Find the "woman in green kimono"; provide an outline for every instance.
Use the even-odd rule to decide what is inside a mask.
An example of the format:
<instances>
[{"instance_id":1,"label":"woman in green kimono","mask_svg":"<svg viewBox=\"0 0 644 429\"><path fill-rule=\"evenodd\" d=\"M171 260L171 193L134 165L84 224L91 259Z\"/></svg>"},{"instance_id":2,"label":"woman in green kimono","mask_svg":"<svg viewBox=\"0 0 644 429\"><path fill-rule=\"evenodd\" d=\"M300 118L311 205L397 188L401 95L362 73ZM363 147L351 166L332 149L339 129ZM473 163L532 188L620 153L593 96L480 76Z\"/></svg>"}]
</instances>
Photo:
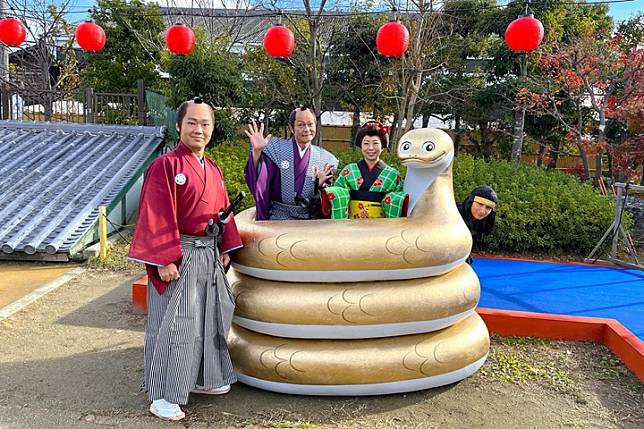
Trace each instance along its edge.
<instances>
[{"instance_id":1,"label":"woman in green kimono","mask_svg":"<svg viewBox=\"0 0 644 429\"><path fill-rule=\"evenodd\" d=\"M322 197L323 212L326 216L330 213L332 219L356 219L407 216L408 195L403 190L403 179L398 171L384 163L380 158L381 151L388 146L388 138L389 128L377 121L373 120L365 123L356 135L355 145L361 149L363 159L356 163L349 164L341 169L338 177L333 186L324 189Z\"/></svg>"}]
</instances>

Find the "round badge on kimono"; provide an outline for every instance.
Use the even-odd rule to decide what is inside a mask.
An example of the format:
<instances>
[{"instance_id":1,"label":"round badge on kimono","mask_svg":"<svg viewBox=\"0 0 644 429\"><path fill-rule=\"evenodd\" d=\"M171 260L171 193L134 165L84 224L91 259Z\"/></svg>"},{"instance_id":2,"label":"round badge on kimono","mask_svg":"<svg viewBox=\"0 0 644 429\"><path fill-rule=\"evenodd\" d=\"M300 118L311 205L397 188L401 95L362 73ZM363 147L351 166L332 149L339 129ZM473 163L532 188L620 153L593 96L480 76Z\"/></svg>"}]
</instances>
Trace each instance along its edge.
<instances>
[{"instance_id":1,"label":"round badge on kimono","mask_svg":"<svg viewBox=\"0 0 644 429\"><path fill-rule=\"evenodd\" d=\"M175 176L175 183L179 185L184 185L186 182L186 176L182 173L180 173Z\"/></svg>"},{"instance_id":2,"label":"round badge on kimono","mask_svg":"<svg viewBox=\"0 0 644 429\"><path fill-rule=\"evenodd\" d=\"M287 169L291 166L290 165L289 161L285 160L283 160L280 165L281 168L283 169Z\"/></svg>"}]
</instances>

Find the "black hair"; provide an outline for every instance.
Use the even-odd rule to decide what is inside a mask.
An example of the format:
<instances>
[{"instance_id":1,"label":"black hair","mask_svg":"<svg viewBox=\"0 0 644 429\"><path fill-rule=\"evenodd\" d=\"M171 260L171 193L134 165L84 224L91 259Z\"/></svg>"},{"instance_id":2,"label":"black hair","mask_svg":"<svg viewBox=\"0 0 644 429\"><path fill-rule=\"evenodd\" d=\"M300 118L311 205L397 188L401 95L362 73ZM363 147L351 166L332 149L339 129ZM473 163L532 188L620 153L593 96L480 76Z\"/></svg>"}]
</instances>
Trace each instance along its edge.
<instances>
[{"instance_id":1,"label":"black hair","mask_svg":"<svg viewBox=\"0 0 644 429\"><path fill-rule=\"evenodd\" d=\"M382 148L384 149L388 147L389 140L388 139L388 134L380 127L379 129L378 125L368 123L361 127L357 133L353 144L357 147L361 147L362 142L365 136L377 136L380 140Z\"/></svg>"},{"instance_id":2,"label":"black hair","mask_svg":"<svg viewBox=\"0 0 644 429\"><path fill-rule=\"evenodd\" d=\"M179 129L181 129L181 125L185 116L187 112L188 107L191 103L198 104L205 104L210 107L211 115L214 123L214 110L212 106L208 103L200 96L197 96L192 99L182 102L179 106L176 111L176 124Z\"/></svg>"},{"instance_id":3,"label":"black hair","mask_svg":"<svg viewBox=\"0 0 644 429\"><path fill-rule=\"evenodd\" d=\"M289 124L291 128L294 128L295 121L296 119L296 115L298 111L306 111L308 110L312 112L310 113L313 113L311 109L307 106L303 105L302 106L295 108L289 115Z\"/></svg>"}]
</instances>

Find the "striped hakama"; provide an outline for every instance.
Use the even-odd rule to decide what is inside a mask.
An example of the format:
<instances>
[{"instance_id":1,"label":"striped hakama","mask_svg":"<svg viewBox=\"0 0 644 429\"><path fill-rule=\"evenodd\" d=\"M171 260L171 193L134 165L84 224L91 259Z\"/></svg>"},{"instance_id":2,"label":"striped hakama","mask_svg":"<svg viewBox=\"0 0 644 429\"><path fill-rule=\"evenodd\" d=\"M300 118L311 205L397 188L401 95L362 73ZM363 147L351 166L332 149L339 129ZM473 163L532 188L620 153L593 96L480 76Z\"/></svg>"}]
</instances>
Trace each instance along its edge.
<instances>
[{"instance_id":1,"label":"striped hakama","mask_svg":"<svg viewBox=\"0 0 644 429\"><path fill-rule=\"evenodd\" d=\"M212 237L198 237L181 235L181 244L183 259L179 269L180 278L169 284L168 288L161 296L152 284L148 283L147 307L148 311L144 348L145 371L144 382L150 400L164 399L169 402L182 405L187 404L189 392L199 385L206 389L211 389L234 383L236 379L226 342L227 336L231 326L234 308L234 300Z\"/></svg>"}]
</instances>

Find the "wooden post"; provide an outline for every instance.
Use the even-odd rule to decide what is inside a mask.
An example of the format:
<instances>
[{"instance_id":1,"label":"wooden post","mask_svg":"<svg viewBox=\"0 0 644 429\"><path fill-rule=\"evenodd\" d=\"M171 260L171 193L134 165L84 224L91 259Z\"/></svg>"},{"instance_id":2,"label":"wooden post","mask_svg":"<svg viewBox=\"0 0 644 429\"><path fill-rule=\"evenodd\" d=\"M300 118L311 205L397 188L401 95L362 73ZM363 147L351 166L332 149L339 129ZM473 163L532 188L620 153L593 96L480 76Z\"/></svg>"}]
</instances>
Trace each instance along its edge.
<instances>
[{"instance_id":1,"label":"wooden post","mask_svg":"<svg viewBox=\"0 0 644 429\"><path fill-rule=\"evenodd\" d=\"M107 257L108 250L107 233L106 208L105 206L98 206L99 220L99 233L100 245L99 256L101 261L104 261Z\"/></svg>"},{"instance_id":2,"label":"wooden post","mask_svg":"<svg viewBox=\"0 0 644 429\"><path fill-rule=\"evenodd\" d=\"M93 88L86 88L85 91L84 109L85 121L87 123L95 123L94 114L94 99Z\"/></svg>"},{"instance_id":3,"label":"wooden post","mask_svg":"<svg viewBox=\"0 0 644 429\"><path fill-rule=\"evenodd\" d=\"M138 125L146 125L147 113L145 93L145 85L143 79L137 79L137 95L138 117Z\"/></svg>"}]
</instances>

